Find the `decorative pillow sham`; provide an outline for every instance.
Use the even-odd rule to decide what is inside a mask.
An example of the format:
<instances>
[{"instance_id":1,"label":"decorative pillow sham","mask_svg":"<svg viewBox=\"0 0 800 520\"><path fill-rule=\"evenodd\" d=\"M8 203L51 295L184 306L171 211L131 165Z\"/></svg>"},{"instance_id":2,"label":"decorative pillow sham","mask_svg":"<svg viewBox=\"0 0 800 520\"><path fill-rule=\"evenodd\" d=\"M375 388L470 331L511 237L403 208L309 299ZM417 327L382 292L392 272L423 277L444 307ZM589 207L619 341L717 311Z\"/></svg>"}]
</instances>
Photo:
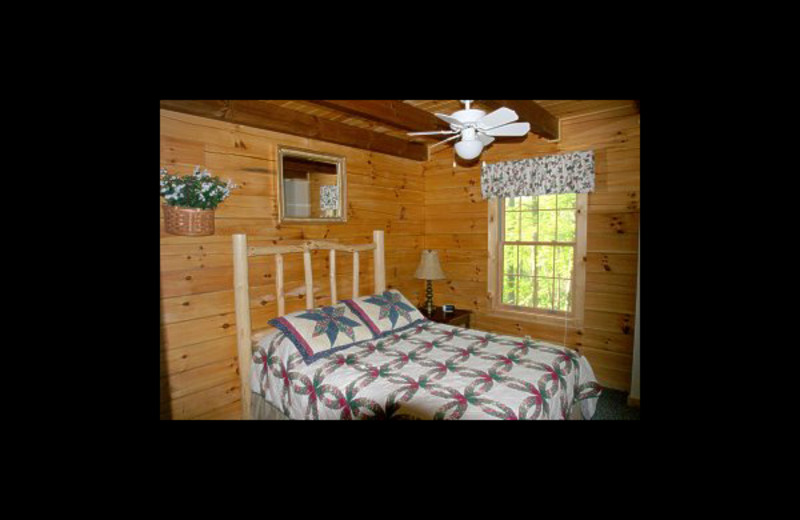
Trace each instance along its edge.
<instances>
[{"instance_id":1,"label":"decorative pillow sham","mask_svg":"<svg viewBox=\"0 0 800 520\"><path fill-rule=\"evenodd\" d=\"M391 289L378 294L343 301L366 325L377 337L406 327L420 320L425 319L418 309L414 306L397 290Z\"/></svg>"},{"instance_id":2,"label":"decorative pillow sham","mask_svg":"<svg viewBox=\"0 0 800 520\"><path fill-rule=\"evenodd\" d=\"M358 342L373 339L374 335L371 329L344 303L340 302L335 305L297 312L270 320L268 323L282 331L296 347L306 364L310 364L319 359L328 356L333 353L347 348Z\"/></svg>"}]
</instances>

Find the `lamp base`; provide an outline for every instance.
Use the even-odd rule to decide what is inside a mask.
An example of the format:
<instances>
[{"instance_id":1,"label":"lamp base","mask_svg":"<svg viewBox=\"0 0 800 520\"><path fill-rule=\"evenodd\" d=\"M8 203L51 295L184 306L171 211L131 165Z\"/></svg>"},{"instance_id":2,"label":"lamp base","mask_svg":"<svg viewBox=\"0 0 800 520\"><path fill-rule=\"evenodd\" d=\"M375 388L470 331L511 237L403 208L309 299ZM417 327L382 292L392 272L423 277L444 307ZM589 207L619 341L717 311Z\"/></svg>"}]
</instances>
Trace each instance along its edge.
<instances>
[{"instance_id":1,"label":"lamp base","mask_svg":"<svg viewBox=\"0 0 800 520\"><path fill-rule=\"evenodd\" d=\"M426 297L426 302L425 306L429 316L433 314L434 307L433 304L433 295L432 284L431 280L427 280Z\"/></svg>"}]
</instances>

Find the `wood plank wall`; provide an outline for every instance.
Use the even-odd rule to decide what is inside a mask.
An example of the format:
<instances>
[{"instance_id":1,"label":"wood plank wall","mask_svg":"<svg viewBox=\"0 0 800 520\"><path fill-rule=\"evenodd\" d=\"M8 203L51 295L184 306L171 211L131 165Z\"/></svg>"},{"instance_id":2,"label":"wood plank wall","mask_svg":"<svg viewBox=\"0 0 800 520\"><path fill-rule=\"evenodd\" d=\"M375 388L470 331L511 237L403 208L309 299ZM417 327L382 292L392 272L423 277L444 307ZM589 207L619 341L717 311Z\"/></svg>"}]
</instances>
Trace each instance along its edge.
<instances>
[{"instance_id":1,"label":"wood plank wall","mask_svg":"<svg viewBox=\"0 0 800 520\"><path fill-rule=\"evenodd\" d=\"M551 143L530 134L523 142L511 143L501 137L481 155L481 161L492 162L522 159L546 154L593 149L596 163L596 191L589 196L585 313L583 329L566 331L566 344L578 350L588 358L602 385L627 391L630 387L634 324L639 216L639 155L640 147L639 116L632 102L630 107L562 120L560 142ZM565 337L565 327L538 325L487 315L487 202L481 199L480 180L480 163L470 167L453 166L453 146L444 146L432 154L424 169L425 189L425 248L438 249L443 269L450 279L434 282L434 300L436 305L451 303L474 311L473 327L485 330L517 335L527 335L561 343Z\"/></svg>"},{"instance_id":2,"label":"wood plank wall","mask_svg":"<svg viewBox=\"0 0 800 520\"><path fill-rule=\"evenodd\" d=\"M240 387L237 369L231 241L233 233L247 233L250 246L290 243L311 238L324 238L354 243L370 243L374 228L386 231L386 287L399 289L413 301L423 300L423 283L413 278L425 236L423 163L244 126L161 110L160 126L161 140L160 163L172 173L191 173L195 165L208 168L214 175L231 179L241 187L216 210L216 234L209 237L182 237L166 234L161 214L161 417L176 419L236 419L240 417ZM277 218L275 151L280 144L346 156L347 165L348 223L319 225L278 225ZM253 329L267 326L266 321L276 316L273 257L251 259L249 276ZM302 255L285 255L286 312L304 309L303 270ZM329 303L328 254L314 251L313 261L315 305ZM352 285L352 255L339 255L337 261L339 299L351 296ZM360 294L370 293L373 281L371 253L363 253L360 264Z\"/></svg>"}]
</instances>

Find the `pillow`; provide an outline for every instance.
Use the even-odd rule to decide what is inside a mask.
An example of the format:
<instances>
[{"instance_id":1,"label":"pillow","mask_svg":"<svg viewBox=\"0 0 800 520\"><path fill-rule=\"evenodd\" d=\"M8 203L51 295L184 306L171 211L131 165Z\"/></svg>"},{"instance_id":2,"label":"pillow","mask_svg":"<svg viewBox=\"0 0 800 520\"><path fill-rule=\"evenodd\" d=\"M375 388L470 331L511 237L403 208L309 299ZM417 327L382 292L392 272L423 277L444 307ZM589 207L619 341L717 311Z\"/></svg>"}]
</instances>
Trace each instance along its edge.
<instances>
[{"instance_id":1,"label":"pillow","mask_svg":"<svg viewBox=\"0 0 800 520\"><path fill-rule=\"evenodd\" d=\"M343 301L370 329L376 337L406 328L420 320L425 319L418 309L409 302L399 291L392 289L382 293Z\"/></svg>"},{"instance_id":2,"label":"pillow","mask_svg":"<svg viewBox=\"0 0 800 520\"><path fill-rule=\"evenodd\" d=\"M282 331L296 347L306 364L310 364L319 359L330 355L335 352L345 349L361 341L373 339L374 334L348 306L340 302L336 305L300 311L270 320L268 323Z\"/></svg>"}]
</instances>

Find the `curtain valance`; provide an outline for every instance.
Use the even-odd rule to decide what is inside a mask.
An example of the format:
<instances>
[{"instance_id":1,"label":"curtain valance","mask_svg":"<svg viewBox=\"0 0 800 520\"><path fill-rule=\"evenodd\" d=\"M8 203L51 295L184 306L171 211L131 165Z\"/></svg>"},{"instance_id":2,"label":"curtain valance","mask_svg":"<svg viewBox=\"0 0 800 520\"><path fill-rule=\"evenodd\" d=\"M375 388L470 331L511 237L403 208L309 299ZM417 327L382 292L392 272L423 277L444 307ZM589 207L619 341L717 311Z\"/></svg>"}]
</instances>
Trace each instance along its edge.
<instances>
[{"instance_id":1,"label":"curtain valance","mask_svg":"<svg viewBox=\"0 0 800 520\"><path fill-rule=\"evenodd\" d=\"M514 161L509 161L483 165L481 172L481 189L483 198L498 197L510 197L566 193L585 193L594 191L595 180L594 163L594 152L586 151L544 156Z\"/></svg>"}]
</instances>

